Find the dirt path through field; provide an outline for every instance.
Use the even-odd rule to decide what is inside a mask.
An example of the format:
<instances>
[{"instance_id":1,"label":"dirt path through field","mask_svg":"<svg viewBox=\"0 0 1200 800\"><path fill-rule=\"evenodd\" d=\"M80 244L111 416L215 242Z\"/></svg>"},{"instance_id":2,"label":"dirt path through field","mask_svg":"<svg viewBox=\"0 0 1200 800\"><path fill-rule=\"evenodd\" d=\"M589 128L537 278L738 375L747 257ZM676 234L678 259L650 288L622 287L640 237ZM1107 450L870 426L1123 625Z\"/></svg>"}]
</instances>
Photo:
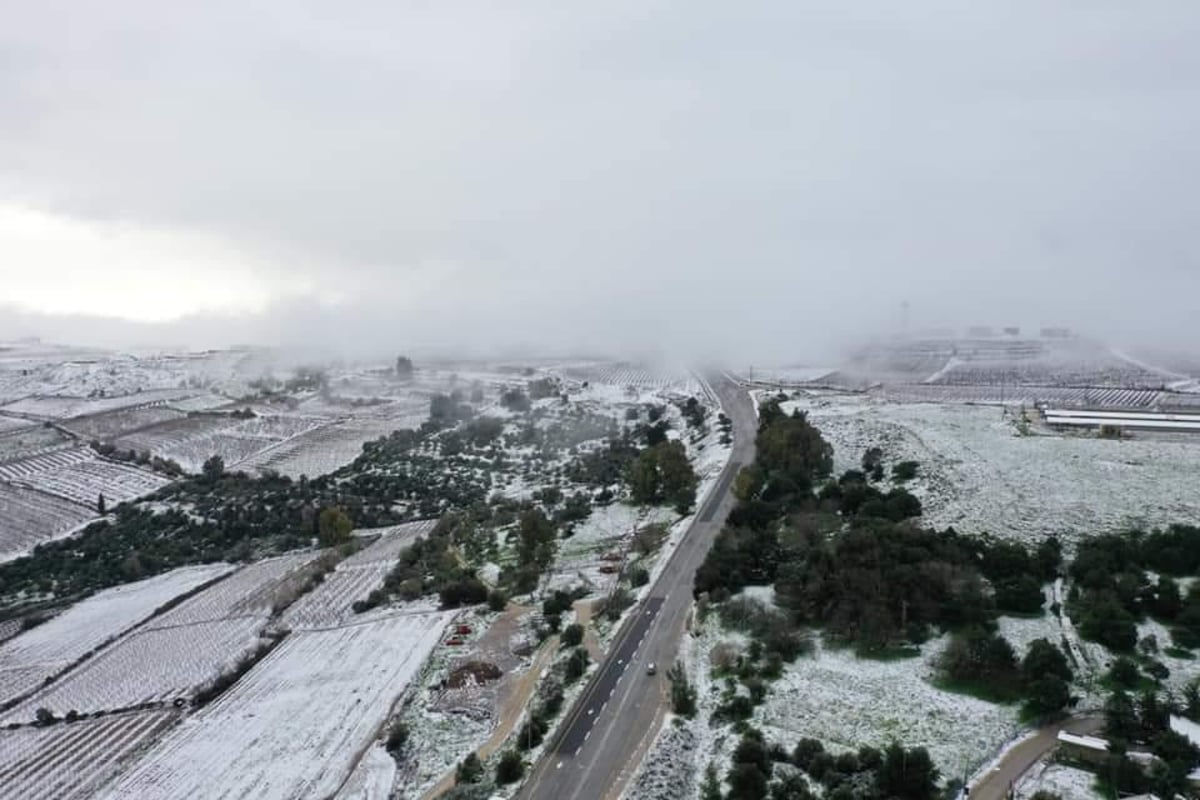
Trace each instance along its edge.
<instances>
[{"instance_id":1,"label":"dirt path through field","mask_svg":"<svg viewBox=\"0 0 1200 800\"><path fill-rule=\"evenodd\" d=\"M485 761L497 752L512 733L521 719L542 676L551 663L559 648L559 636L549 637L539 648L530 667L521 675L515 678L507 688L498 710L498 725L487 740L476 752L481 761ZM451 770L423 795L423 800L434 800L455 786L455 770Z\"/></svg>"},{"instance_id":2,"label":"dirt path through field","mask_svg":"<svg viewBox=\"0 0 1200 800\"><path fill-rule=\"evenodd\" d=\"M1058 732L1063 731L1079 735L1091 735L1103 728L1104 720L1097 717L1081 717L1068 719L1042 729L1007 752L996 766L970 785L969 800L1003 800L1008 797L1010 789L1039 761L1056 747Z\"/></svg>"}]
</instances>

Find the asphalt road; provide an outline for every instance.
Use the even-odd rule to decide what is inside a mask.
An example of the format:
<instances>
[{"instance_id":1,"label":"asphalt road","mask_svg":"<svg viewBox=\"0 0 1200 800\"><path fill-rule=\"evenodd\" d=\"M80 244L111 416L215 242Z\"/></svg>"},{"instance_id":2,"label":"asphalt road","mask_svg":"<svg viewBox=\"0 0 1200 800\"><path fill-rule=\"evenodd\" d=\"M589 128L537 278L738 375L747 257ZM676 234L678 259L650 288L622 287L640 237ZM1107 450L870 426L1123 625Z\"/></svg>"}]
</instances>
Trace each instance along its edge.
<instances>
[{"instance_id":1,"label":"asphalt road","mask_svg":"<svg viewBox=\"0 0 1200 800\"><path fill-rule=\"evenodd\" d=\"M735 501L729 489L740 467L753 461L757 419L751 398L741 387L721 376L709 380L734 428L734 443L729 463L648 596L624 624L607 657L569 713L558 734L542 756L519 796L528 800L601 800L614 792L644 754L649 741L648 734L664 711L669 690L666 672L675 661L692 603L692 580ZM646 674L650 662L658 666L657 676Z\"/></svg>"}]
</instances>

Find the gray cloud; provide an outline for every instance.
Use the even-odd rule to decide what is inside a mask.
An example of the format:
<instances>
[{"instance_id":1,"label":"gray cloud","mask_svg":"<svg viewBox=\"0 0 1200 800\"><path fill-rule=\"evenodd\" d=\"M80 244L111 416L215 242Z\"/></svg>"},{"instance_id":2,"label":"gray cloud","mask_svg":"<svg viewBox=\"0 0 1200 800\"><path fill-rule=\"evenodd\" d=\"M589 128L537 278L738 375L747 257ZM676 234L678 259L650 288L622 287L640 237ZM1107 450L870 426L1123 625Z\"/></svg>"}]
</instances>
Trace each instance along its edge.
<instances>
[{"instance_id":1,"label":"gray cloud","mask_svg":"<svg viewBox=\"0 0 1200 800\"><path fill-rule=\"evenodd\" d=\"M91 8L74 4L24 4L9 10L0 37L0 200L72 217L210 234L244 247L269 281L313 280L320 297L235 326L254 338L313 338L363 346L400 339L428 346L680 347L800 357L893 322L904 298L917 320L940 324L1060 321L1125 337L1173 337L1191 329L1199 283L1200 164L1200 8L1185 0L1134 8L1122 2L916 3L777 2L759 4L620 2L593 8L550 2L510 4L381 3L334 10L326 4L204 4L189 10L143 0ZM201 319L182 327L190 337L231 330ZM0 273L22 268L0 252Z\"/></svg>"}]
</instances>

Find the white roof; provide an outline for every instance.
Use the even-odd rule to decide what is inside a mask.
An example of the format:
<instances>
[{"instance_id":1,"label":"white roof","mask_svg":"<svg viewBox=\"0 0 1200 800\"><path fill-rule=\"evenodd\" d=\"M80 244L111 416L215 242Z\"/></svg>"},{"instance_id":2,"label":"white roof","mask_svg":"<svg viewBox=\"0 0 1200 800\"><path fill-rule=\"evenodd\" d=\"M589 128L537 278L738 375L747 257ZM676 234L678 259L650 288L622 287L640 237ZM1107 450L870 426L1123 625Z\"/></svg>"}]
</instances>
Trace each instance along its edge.
<instances>
[{"instance_id":1,"label":"white roof","mask_svg":"<svg viewBox=\"0 0 1200 800\"><path fill-rule=\"evenodd\" d=\"M1065 731L1060 731L1057 736L1058 741L1063 744L1069 744L1090 749L1101 751L1107 751L1109 746L1107 741L1098 737L1084 736L1072 734Z\"/></svg>"},{"instance_id":2,"label":"white roof","mask_svg":"<svg viewBox=\"0 0 1200 800\"><path fill-rule=\"evenodd\" d=\"M1194 745L1200 746L1200 725L1187 718L1171 715L1169 719L1170 729L1175 732L1184 736Z\"/></svg>"}]
</instances>

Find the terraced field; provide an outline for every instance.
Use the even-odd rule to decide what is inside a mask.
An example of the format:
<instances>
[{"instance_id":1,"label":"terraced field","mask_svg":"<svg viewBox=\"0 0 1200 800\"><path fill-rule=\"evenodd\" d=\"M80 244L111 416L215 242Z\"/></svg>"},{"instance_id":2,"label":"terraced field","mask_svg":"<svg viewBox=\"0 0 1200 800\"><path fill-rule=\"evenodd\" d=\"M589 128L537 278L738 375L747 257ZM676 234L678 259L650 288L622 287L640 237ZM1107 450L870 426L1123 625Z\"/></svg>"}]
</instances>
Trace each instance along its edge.
<instances>
[{"instance_id":1,"label":"terraced field","mask_svg":"<svg viewBox=\"0 0 1200 800\"><path fill-rule=\"evenodd\" d=\"M63 422L63 427L85 440L94 440L107 441L123 435L156 425L185 418L185 414L167 406L160 405L82 417Z\"/></svg>"},{"instance_id":2,"label":"terraced field","mask_svg":"<svg viewBox=\"0 0 1200 800\"><path fill-rule=\"evenodd\" d=\"M28 552L38 543L56 538L73 530L95 516L93 509L67 501L55 496L7 484L0 483L0 561L12 559Z\"/></svg>"},{"instance_id":3,"label":"terraced field","mask_svg":"<svg viewBox=\"0 0 1200 800\"><path fill-rule=\"evenodd\" d=\"M96 398L52 395L27 397L0 407L0 411L14 415L21 415L40 420L62 420L120 410L162 404L197 394L195 390L179 389L157 389L121 396Z\"/></svg>"},{"instance_id":4,"label":"terraced field","mask_svg":"<svg viewBox=\"0 0 1200 800\"><path fill-rule=\"evenodd\" d=\"M0 717L0 723L30 722L38 708L46 707L60 715L72 710L82 713L123 709L146 703L186 698L234 664L242 655L256 647L276 605L296 595L307 578L305 568L321 557L322 553L310 552L270 559L249 565L172 609L153 618ZM22 674L21 678L27 685L36 675Z\"/></svg>"},{"instance_id":5,"label":"terraced field","mask_svg":"<svg viewBox=\"0 0 1200 800\"><path fill-rule=\"evenodd\" d=\"M332 797L351 773L369 744L376 738L391 709L418 673L429 652L435 647L451 614L443 612L397 616L323 631L293 633L225 695L166 736L100 796L112 800L161 800L202 796L264 800L304 797Z\"/></svg>"},{"instance_id":6,"label":"terraced field","mask_svg":"<svg viewBox=\"0 0 1200 800\"><path fill-rule=\"evenodd\" d=\"M1157 402L1161 394L1159 390L1147 389L1057 387L1050 386L976 385L898 384L885 386L870 392L874 396L896 402L915 402L1032 405L1036 403L1050 403L1066 406L1084 406L1114 408L1149 408Z\"/></svg>"},{"instance_id":7,"label":"terraced field","mask_svg":"<svg viewBox=\"0 0 1200 800\"><path fill-rule=\"evenodd\" d=\"M435 521L423 521L386 529L378 541L340 563L317 588L302 597L288 609L283 618L284 625L293 629L326 628L346 623L356 618L352 608L355 602L365 600L372 590L380 587L402 551L420 536L427 534L435 525Z\"/></svg>"},{"instance_id":8,"label":"terraced field","mask_svg":"<svg viewBox=\"0 0 1200 800\"><path fill-rule=\"evenodd\" d=\"M135 754L175 722L178 715L173 711L149 711L109 716L42 728L26 727L15 730L0 730L0 797L28 800L81 800L92 796Z\"/></svg>"},{"instance_id":9,"label":"terraced field","mask_svg":"<svg viewBox=\"0 0 1200 800\"><path fill-rule=\"evenodd\" d=\"M103 591L79 603L45 623L0 644L0 704L32 690L84 656L146 619L165 603L229 572L233 567L224 563L181 568L152 578Z\"/></svg>"},{"instance_id":10,"label":"terraced field","mask_svg":"<svg viewBox=\"0 0 1200 800\"><path fill-rule=\"evenodd\" d=\"M248 458L239 465L243 469L270 469L294 479L303 475L314 477L332 472L354 461L362 452L363 444L380 438L402 428L416 428L428 417L427 411L415 413L409 417L396 419L372 418L349 420L335 423L301 434Z\"/></svg>"}]
</instances>

